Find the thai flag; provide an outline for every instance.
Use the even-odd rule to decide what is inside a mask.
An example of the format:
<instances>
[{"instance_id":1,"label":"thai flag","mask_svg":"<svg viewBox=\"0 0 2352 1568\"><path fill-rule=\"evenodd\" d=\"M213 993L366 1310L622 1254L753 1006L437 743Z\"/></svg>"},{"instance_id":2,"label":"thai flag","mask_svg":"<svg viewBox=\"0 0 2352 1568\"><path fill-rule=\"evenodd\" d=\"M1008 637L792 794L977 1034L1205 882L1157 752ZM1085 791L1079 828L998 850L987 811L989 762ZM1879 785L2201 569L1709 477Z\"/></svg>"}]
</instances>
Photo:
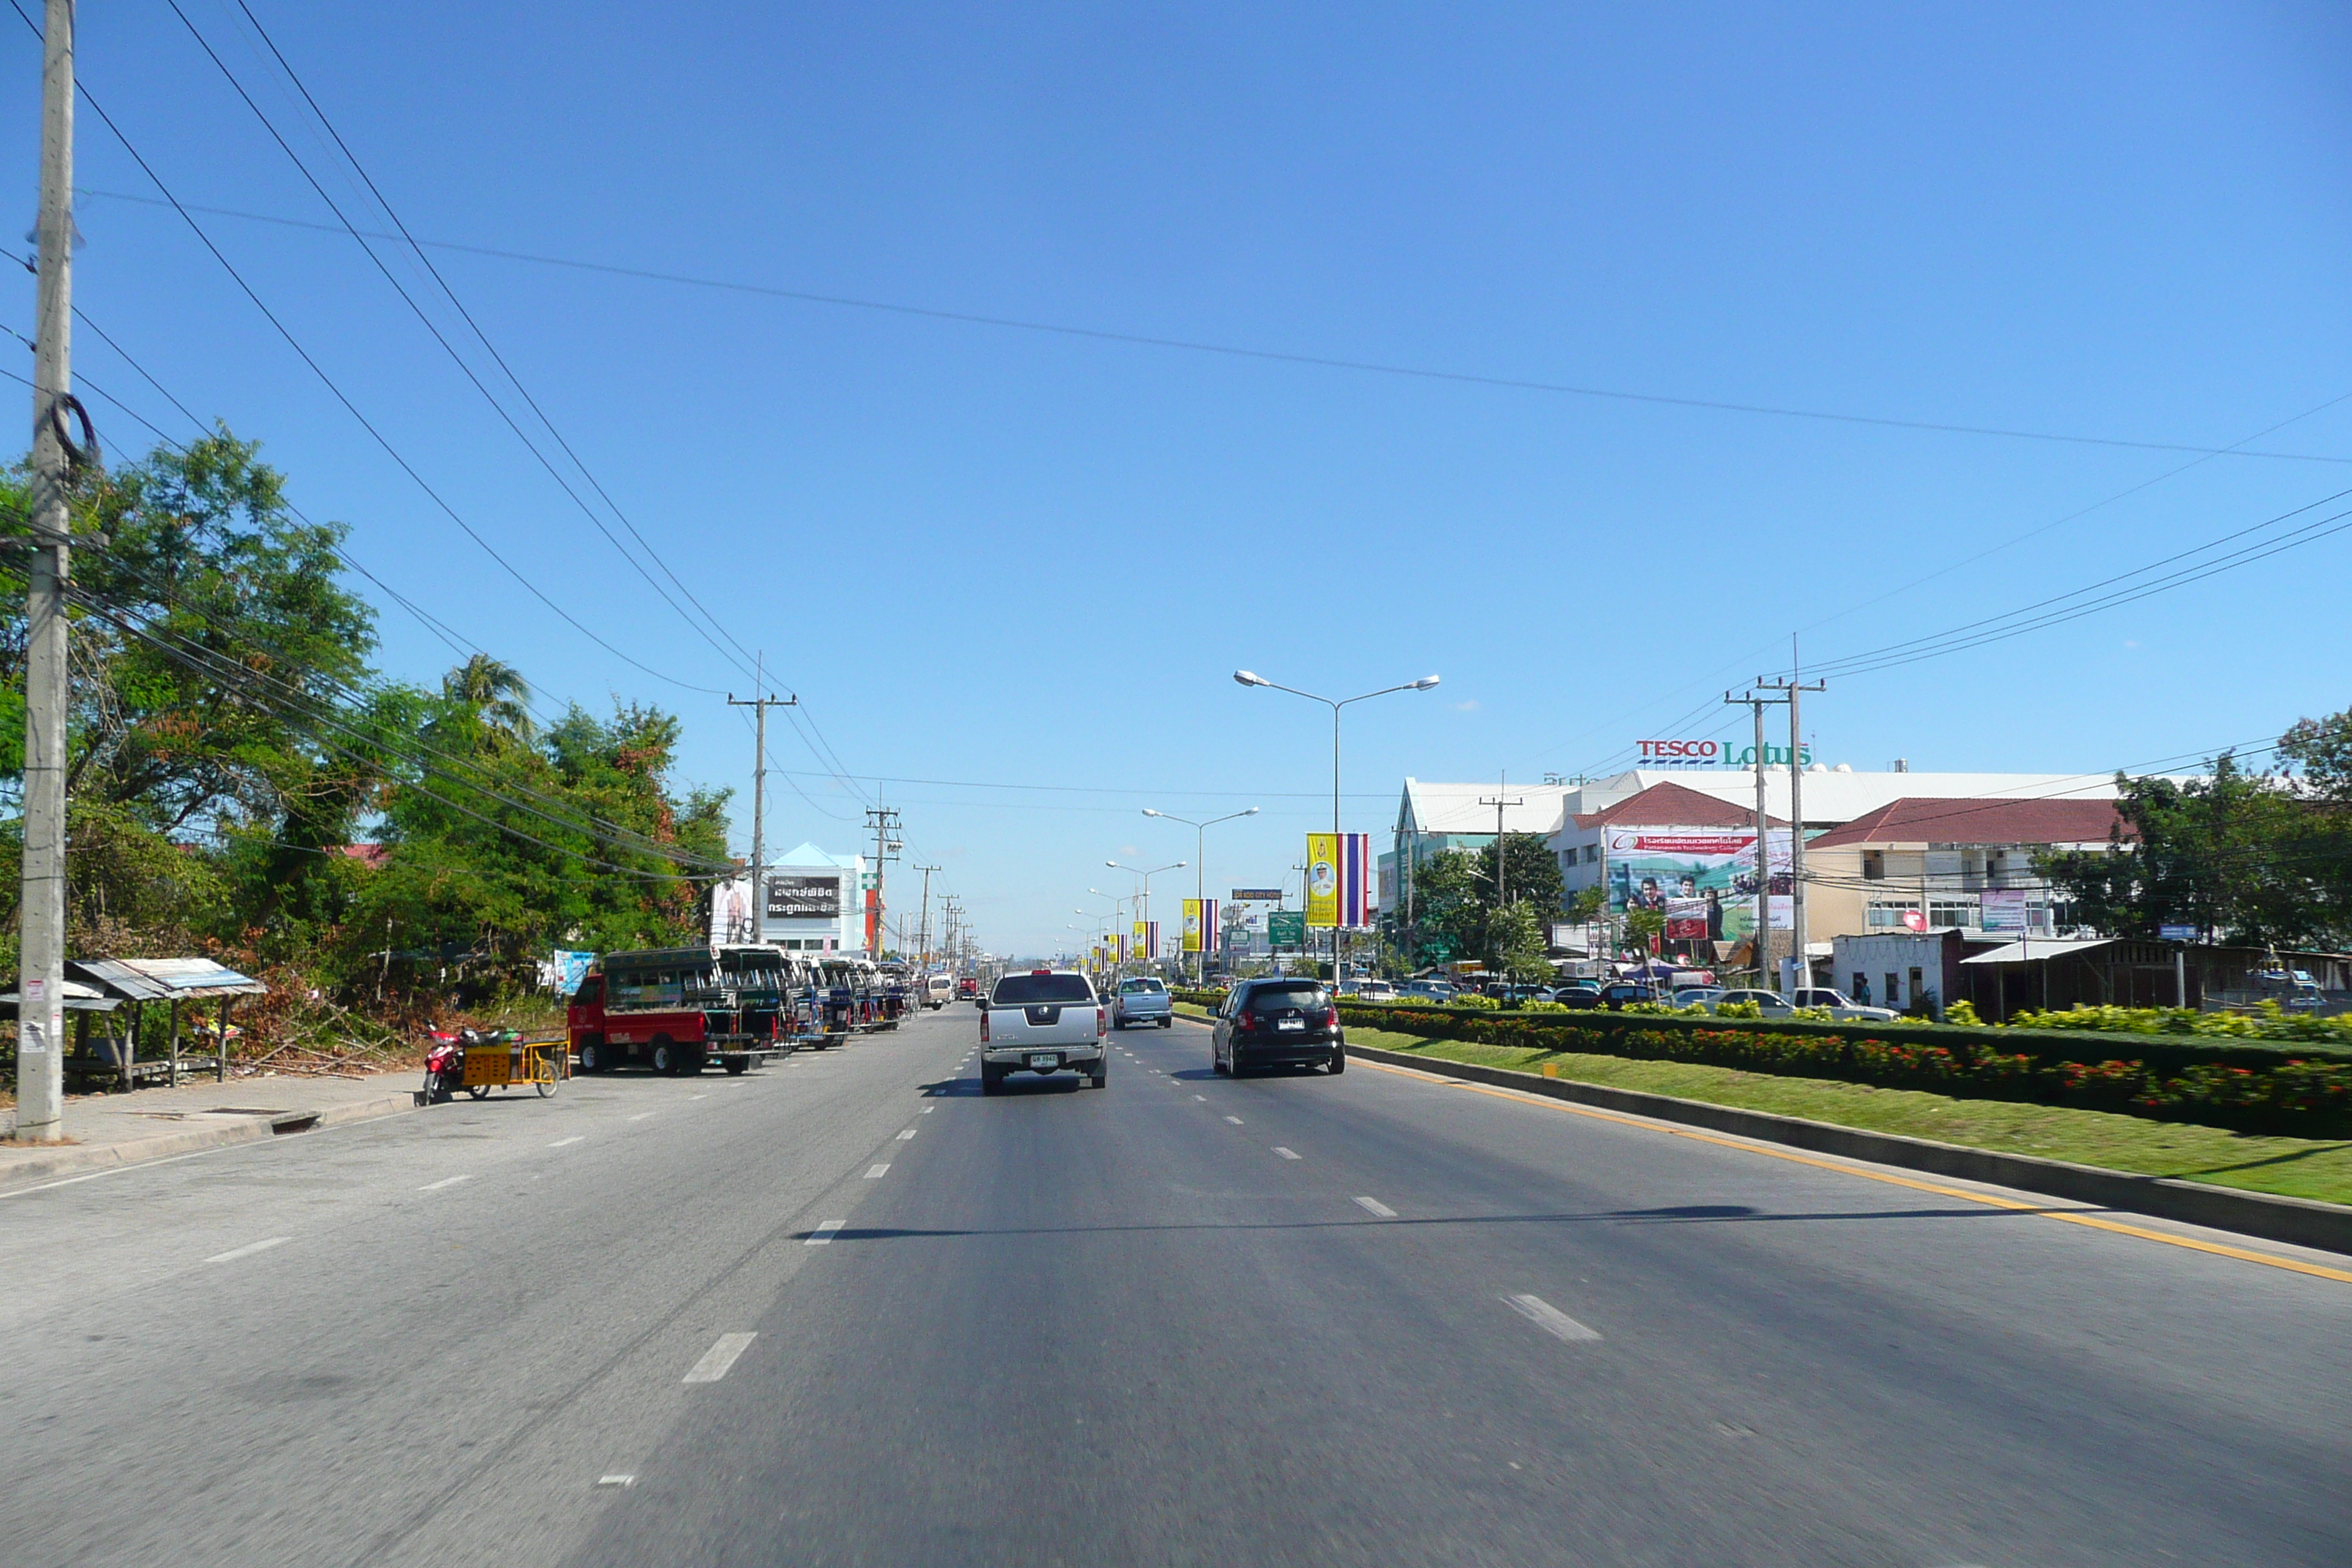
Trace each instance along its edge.
<instances>
[{"instance_id":1,"label":"thai flag","mask_svg":"<svg viewBox=\"0 0 2352 1568\"><path fill-rule=\"evenodd\" d=\"M1368 929L1373 924L1372 868L1370 834L1347 834L1340 837L1339 896L1339 924L1349 929Z\"/></svg>"},{"instance_id":2,"label":"thai flag","mask_svg":"<svg viewBox=\"0 0 2352 1568\"><path fill-rule=\"evenodd\" d=\"M1213 899L1200 900L1200 951L1204 954L1219 952L1220 931L1219 926L1219 901Z\"/></svg>"}]
</instances>

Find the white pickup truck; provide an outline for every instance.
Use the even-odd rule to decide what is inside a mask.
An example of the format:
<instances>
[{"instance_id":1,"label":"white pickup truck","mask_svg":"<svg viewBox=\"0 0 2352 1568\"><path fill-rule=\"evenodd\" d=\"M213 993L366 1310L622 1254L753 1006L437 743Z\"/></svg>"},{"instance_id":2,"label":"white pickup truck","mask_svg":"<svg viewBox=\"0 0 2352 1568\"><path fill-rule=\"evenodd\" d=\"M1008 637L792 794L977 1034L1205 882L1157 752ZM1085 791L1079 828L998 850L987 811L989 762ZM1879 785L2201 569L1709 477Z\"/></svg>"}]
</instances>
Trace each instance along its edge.
<instances>
[{"instance_id":1,"label":"white pickup truck","mask_svg":"<svg viewBox=\"0 0 2352 1568\"><path fill-rule=\"evenodd\" d=\"M997 1094L1007 1073L1024 1070L1049 1076L1066 1068L1088 1076L1096 1088L1107 1087L1108 1011L1084 973L1039 969L999 977L991 994L981 1001L982 1083L983 1094Z\"/></svg>"}]
</instances>

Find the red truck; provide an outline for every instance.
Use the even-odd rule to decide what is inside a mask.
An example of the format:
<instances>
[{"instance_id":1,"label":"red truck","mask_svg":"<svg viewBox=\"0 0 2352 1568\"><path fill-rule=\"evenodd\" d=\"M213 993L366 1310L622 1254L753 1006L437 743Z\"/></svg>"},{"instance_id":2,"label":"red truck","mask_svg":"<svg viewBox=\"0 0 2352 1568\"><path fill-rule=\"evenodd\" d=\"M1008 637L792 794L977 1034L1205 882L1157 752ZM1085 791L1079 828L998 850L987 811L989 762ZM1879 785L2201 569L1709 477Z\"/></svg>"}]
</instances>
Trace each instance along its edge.
<instances>
[{"instance_id":1,"label":"red truck","mask_svg":"<svg viewBox=\"0 0 2352 1568\"><path fill-rule=\"evenodd\" d=\"M705 948L609 953L592 966L566 1009L571 1045L583 1073L600 1073L634 1061L666 1075L693 1075L715 1060L733 1075L790 1050L809 1035L810 982L798 962L774 947L730 947L714 952Z\"/></svg>"}]
</instances>

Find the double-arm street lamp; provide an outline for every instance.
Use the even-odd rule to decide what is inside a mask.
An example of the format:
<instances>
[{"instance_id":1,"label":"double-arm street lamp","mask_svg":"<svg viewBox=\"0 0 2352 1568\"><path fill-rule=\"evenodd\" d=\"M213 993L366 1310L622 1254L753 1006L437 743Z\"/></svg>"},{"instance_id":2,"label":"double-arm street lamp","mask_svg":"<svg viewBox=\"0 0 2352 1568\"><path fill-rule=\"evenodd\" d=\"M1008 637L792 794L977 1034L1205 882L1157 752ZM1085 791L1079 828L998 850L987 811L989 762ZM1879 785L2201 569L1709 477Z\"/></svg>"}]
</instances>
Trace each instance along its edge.
<instances>
[{"instance_id":1,"label":"double-arm street lamp","mask_svg":"<svg viewBox=\"0 0 2352 1568\"><path fill-rule=\"evenodd\" d=\"M1197 952L1196 980L1205 984L1205 963L1210 935L1205 923L1204 834L1206 826L1258 815L1259 808L1254 806L1223 816L1198 821L1180 817L1150 808L1143 808L1144 816L1196 827L1196 908L1203 915L1203 927L1200 933Z\"/></svg>"},{"instance_id":2,"label":"double-arm street lamp","mask_svg":"<svg viewBox=\"0 0 2352 1568\"><path fill-rule=\"evenodd\" d=\"M1187 868L1188 863L1181 861L1166 866L1148 869L1125 865L1115 860L1106 860L1106 866L1111 868L1125 869L1141 879L1140 910L1139 919L1145 926L1148 939L1150 932L1150 878L1161 872ZM1154 952L1145 954L1147 963L1156 962L1158 954Z\"/></svg>"},{"instance_id":3,"label":"double-arm street lamp","mask_svg":"<svg viewBox=\"0 0 2352 1568\"><path fill-rule=\"evenodd\" d=\"M1382 695L1409 690L1417 691L1433 689L1440 684L1440 677L1433 674L1413 681L1338 700L1271 681L1248 670L1235 670L1234 679L1243 686L1270 688L1326 704L1331 709L1333 722L1333 806L1332 833L1336 842L1340 833L1340 710L1346 706ZM1339 927L1333 927L1331 982L1335 991L1341 978Z\"/></svg>"}]
</instances>

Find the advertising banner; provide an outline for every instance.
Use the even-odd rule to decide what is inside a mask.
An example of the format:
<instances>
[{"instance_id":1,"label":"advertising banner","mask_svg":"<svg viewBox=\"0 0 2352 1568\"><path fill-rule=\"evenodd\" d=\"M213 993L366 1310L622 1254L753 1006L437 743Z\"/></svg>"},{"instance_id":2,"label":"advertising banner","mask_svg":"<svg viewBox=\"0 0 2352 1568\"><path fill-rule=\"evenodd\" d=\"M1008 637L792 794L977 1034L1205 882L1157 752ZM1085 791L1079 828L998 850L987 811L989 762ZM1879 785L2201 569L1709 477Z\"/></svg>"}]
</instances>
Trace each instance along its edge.
<instances>
[{"instance_id":1,"label":"advertising banner","mask_svg":"<svg viewBox=\"0 0 2352 1568\"><path fill-rule=\"evenodd\" d=\"M1339 836L1331 834L1310 834L1307 836L1307 858L1306 925L1310 929L1332 929L1339 924Z\"/></svg>"},{"instance_id":2,"label":"advertising banner","mask_svg":"<svg viewBox=\"0 0 2352 1568\"><path fill-rule=\"evenodd\" d=\"M1981 930L1988 934L2023 933L2027 929L2026 890L2021 889L1987 889L1979 894Z\"/></svg>"},{"instance_id":3,"label":"advertising banner","mask_svg":"<svg viewBox=\"0 0 2352 1568\"><path fill-rule=\"evenodd\" d=\"M1708 827L1630 826L1604 828L1603 847L1610 910L1620 914L1637 910L1653 910L1664 917L1667 940L1739 941L1753 933L1759 874L1755 831ZM1789 830L1776 827L1768 836L1766 868L1774 929L1782 929L1780 910L1792 892Z\"/></svg>"},{"instance_id":4,"label":"advertising banner","mask_svg":"<svg viewBox=\"0 0 2352 1568\"><path fill-rule=\"evenodd\" d=\"M596 955L592 952L558 950L552 955L554 987L561 994L568 996L575 993Z\"/></svg>"},{"instance_id":5,"label":"advertising banner","mask_svg":"<svg viewBox=\"0 0 2352 1568\"><path fill-rule=\"evenodd\" d=\"M1218 900L1188 899L1183 900L1182 952L1188 953L1214 952L1218 946Z\"/></svg>"},{"instance_id":6,"label":"advertising banner","mask_svg":"<svg viewBox=\"0 0 2352 1568\"><path fill-rule=\"evenodd\" d=\"M767 879L765 917L769 920L835 920L845 912L842 873L771 875Z\"/></svg>"},{"instance_id":7,"label":"advertising banner","mask_svg":"<svg viewBox=\"0 0 2352 1568\"><path fill-rule=\"evenodd\" d=\"M752 884L748 877L713 885L708 944L715 951L721 946L754 944L760 941L752 913Z\"/></svg>"}]
</instances>

